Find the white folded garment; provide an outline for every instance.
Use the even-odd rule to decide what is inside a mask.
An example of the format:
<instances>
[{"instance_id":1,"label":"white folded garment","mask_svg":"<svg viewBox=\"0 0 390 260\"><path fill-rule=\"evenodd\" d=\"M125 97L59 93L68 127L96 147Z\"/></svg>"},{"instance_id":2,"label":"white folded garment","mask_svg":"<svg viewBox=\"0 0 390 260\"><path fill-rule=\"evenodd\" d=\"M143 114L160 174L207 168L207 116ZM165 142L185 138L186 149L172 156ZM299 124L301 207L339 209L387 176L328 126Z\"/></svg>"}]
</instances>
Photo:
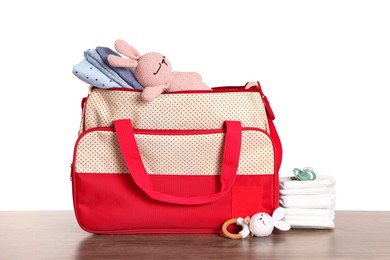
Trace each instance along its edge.
<instances>
[{"instance_id":1,"label":"white folded garment","mask_svg":"<svg viewBox=\"0 0 390 260\"><path fill-rule=\"evenodd\" d=\"M291 177L284 177L280 178L279 182L280 186L280 189L286 190L291 189L313 188L324 187L330 187L334 186L335 182L335 181L332 177L325 175L318 175L316 179L311 181L302 181L294 179Z\"/></svg>"},{"instance_id":2,"label":"white folded garment","mask_svg":"<svg viewBox=\"0 0 390 260\"><path fill-rule=\"evenodd\" d=\"M335 192L334 187L316 187L314 188L309 188L291 189L280 189L280 194L283 195L312 195L328 193L333 193Z\"/></svg>"},{"instance_id":3,"label":"white folded garment","mask_svg":"<svg viewBox=\"0 0 390 260\"><path fill-rule=\"evenodd\" d=\"M285 219L287 222L292 221L300 221L298 220L307 221L326 221L331 220L332 222L335 218L335 214L333 212L333 214L321 216L300 216L296 215L292 216L288 215L285 215Z\"/></svg>"},{"instance_id":4,"label":"white folded garment","mask_svg":"<svg viewBox=\"0 0 390 260\"><path fill-rule=\"evenodd\" d=\"M334 221L332 220L288 220L290 221L286 221L290 224L291 228L314 229L334 229L335 225Z\"/></svg>"},{"instance_id":5,"label":"white folded garment","mask_svg":"<svg viewBox=\"0 0 390 260\"><path fill-rule=\"evenodd\" d=\"M317 209L333 209L335 206L335 194L325 194L321 195L286 195L280 196L280 200L279 201L281 206L285 208L294 208Z\"/></svg>"},{"instance_id":6,"label":"white folded garment","mask_svg":"<svg viewBox=\"0 0 390 260\"><path fill-rule=\"evenodd\" d=\"M296 208L284 208L286 217L287 216L314 216L329 216L334 215L334 209L314 209Z\"/></svg>"}]
</instances>

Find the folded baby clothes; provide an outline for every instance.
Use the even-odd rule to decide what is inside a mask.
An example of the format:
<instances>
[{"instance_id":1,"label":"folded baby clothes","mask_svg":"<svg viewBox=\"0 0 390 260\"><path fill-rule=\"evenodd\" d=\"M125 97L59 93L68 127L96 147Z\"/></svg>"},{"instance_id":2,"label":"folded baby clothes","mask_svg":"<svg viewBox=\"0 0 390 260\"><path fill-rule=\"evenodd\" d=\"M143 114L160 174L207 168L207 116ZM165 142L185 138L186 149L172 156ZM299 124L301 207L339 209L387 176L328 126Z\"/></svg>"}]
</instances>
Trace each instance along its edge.
<instances>
[{"instance_id":1,"label":"folded baby clothes","mask_svg":"<svg viewBox=\"0 0 390 260\"><path fill-rule=\"evenodd\" d=\"M335 213L333 211L330 215L316 216L307 216L301 215L303 216L297 215L287 215L286 214L285 219L288 223L289 220L311 220L326 221L330 220L333 221L335 217Z\"/></svg>"},{"instance_id":2,"label":"folded baby clothes","mask_svg":"<svg viewBox=\"0 0 390 260\"><path fill-rule=\"evenodd\" d=\"M334 188L332 187L316 187L314 188L309 188L291 189L280 189L280 194L283 195L305 195L303 194L311 195L318 194L334 193Z\"/></svg>"},{"instance_id":3,"label":"folded baby clothes","mask_svg":"<svg viewBox=\"0 0 390 260\"><path fill-rule=\"evenodd\" d=\"M124 68L116 67L111 66L109 62L108 61L108 56L111 55L120 56L118 53L107 47L97 47L96 50L103 62L114 71L127 83L135 89L137 89L142 90L144 87L140 85L138 81L136 79L132 70L128 68Z\"/></svg>"},{"instance_id":4,"label":"folded baby clothes","mask_svg":"<svg viewBox=\"0 0 390 260\"><path fill-rule=\"evenodd\" d=\"M298 180L294 177L284 177L280 179L280 205L285 208L285 218L284 220L290 224L292 228L332 229L335 227L334 221L335 217L335 212L334 212L336 196L334 187L335 181L332 177L328 176L320 175L314 180Z\"/></svg>"},{"instance_id":5,"label":"folded baby clothes","mask_svg":"<svg viewBox=\"0 0 390 260\"><path fill-rule=\"evenodd\" d=\"M109 78L93 65L87 61L83 59L80 63L73 67L73 74L79 78L81 80L93 86L96 86L102 88L109 88L120 87L118 83L114 81Z\"/></svg>"},{"instance_id":6,"label":"folded baby clothes","mask_svg":"<svg viewBox=\"0 0 390 260\"><path fill-rule=\"evenodd\" d=\"M301 216L320 217L329 217L333 215L334 217L334 209L313 209L295 208L285 208L285 215L288 216Z\"/></svg>"},{"instance_id":7,"label":"folded baby clothes","mask_svg":"<svg viewBox=\"0 0 390 260\"><path fill-rule=\"evenodd\" d=\"M117 88L118 87L129 88L133 88L128 84L114 71L108 66L106 65L99 55L96 50L92 49L88 49L88 50L84 52L84 55L85 59L93 65L104 74L113 81L117 82L118 84Z\"/></svg>"},{"instance_id":8,"label":"folded baby clothes","mask_svg":"<svg viewBox=\"0 0 390 260\"><path fill-rule=\"evenodd\" d=\"M285 220L290 224L291 228L295 228L312 229L333 229L335 226L335 224L333 220L287 220L289 221Z\"/></svg>"},{"instance_id":9,"label":"folded baby clothes","mask_svg":"<svg viewBox=\"0 0 390 260\"><path fill-rule=\"evenodd\" d=\"M284 177L280 178L279 185L280 183L280 189L283 190L296 189L309 188L330 187L334 186L335 182L335 181L332 177L323 175L318 175L316 179L315 180L307 181L299 181L292 177Z\"/></svg>"},{"instance_id":10,"label":"folded baby clothes","mask_svg":"<svg viewBox=\"0 0 390 260\"><path fill-rule=\"evenodd\" d=\"M335 204L335 195L333 194L324 194L322 195L288 195L280 196L280 204L282 207L289 208L295 208L316 209L323 209L334 208Z\"/></svg>"}]
</instances>

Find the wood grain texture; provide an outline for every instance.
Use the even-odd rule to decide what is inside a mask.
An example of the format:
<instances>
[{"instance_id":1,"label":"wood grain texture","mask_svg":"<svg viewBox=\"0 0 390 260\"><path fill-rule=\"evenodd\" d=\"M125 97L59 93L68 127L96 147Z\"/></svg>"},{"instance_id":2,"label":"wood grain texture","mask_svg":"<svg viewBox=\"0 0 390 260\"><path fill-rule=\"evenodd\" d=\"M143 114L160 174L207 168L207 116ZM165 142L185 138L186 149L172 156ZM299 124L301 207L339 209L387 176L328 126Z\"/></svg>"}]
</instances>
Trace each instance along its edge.
<instances>
[{"instance_id":1,"label":"wood grain texture","mask_svg":"<svg viewBox=\"0 0 390 260\"><path fill-rule=\"evenodd\" d=\"M73 212L67 211L35 211L30 212L0 212L0 259L136 259L279 259L390 259L390 212L364 212L342 211L336 212L336 230L291 230L287 232L274 232L271 236L264 238L249 238L242 240L231 240L219 235L194 235L190 234L180 235L94 235L84 232L78 227Z\"/></svg>"}]
</instances>

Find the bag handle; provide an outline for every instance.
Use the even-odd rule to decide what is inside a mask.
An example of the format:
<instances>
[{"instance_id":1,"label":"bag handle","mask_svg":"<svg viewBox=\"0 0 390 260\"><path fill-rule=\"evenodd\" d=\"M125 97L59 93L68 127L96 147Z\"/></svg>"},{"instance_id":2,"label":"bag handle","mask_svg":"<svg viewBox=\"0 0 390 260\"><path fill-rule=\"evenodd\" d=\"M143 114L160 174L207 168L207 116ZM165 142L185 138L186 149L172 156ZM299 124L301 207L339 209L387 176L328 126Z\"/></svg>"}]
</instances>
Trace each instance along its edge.
<instances>
[{"instance_id":1,"label":"bag handle","mask_svg":"<svg viewBox=\"0 0 390 260\"><path fill-rule=\"evenodd\" d=\"M234 182L237 172L241 147L242 130L240 121L225 121L226 131L220 179L220 191L216 193L191 197L180 197L159 192L154 189L150 178L143 164L135 138L131 120L126 119L124 120L115 120L114 123L115 130L124 161L131 175L137 186L141 189L151 198L158 201L175 204L186 205L198 205L210 203L216 201L227 193L231 188Z\"/></svg>"}]
</instances>

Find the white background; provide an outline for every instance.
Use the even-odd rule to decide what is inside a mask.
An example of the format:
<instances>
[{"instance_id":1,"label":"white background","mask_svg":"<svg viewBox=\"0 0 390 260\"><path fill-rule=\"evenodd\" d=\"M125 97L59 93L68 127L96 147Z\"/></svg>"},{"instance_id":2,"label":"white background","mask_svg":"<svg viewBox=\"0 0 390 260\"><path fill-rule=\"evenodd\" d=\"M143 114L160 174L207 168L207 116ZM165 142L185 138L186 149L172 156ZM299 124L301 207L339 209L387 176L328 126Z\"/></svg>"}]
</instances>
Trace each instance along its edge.
<instances>
[{"instance_id":1,"label":"white background","mask_svg":"<svg viewBox=\"0 0 390 260\"><path fill-rule=\"evenodd\" d=\"M87 93L87 85L72 75L72 67L81 61L84 50L98 46L113 47L113 41L121 37L142 52L158 51L168 55L176 71L196 71L202 74L205 83L210 86L241 85L248 81L259 80L273 107L276 117L275 122L283 144L284 154L280 176L290 176L294 167L312 166L318 174L327 174L336 178L337 210L390 210L390 177L389 162L390 132L389 119L390 105L388 91L390 84L390 5L384 1L199 1L2 1L0 5L0 31L1 118L0 210L72 210L70 167L80 119L80 101Z\"/></svg>"}]
</instances>

